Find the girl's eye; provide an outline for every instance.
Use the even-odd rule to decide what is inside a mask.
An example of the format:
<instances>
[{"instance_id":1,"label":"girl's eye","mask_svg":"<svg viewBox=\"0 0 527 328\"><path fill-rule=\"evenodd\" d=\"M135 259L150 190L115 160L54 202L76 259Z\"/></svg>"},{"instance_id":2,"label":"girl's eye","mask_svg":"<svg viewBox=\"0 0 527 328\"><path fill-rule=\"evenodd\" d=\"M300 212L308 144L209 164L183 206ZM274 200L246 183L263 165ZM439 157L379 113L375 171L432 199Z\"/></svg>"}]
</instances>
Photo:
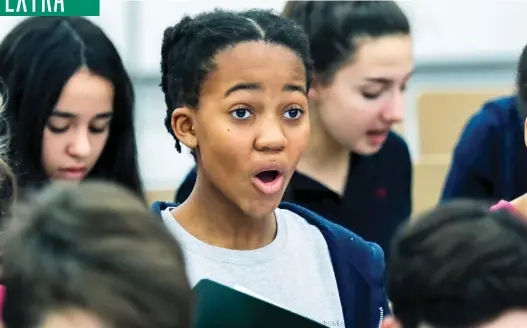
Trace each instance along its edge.
<instances>
[{"instance_id":1,"label":"girl's eye","mask_svg":"<svg viewBox=\"0 0 527 328\"><path fill-rule=\"evenodd\" d=\"M291 108L284 113L284 115L287 119L294 120L299 119L303 114L303 110L299 108Z\"/></svg>"},{"instance_id":2,"label":"girl's eye","mask_svg":"<svg viewBox=\"0 0 527 328\"><path fill-rule=\"evenodd\" d=\"M60 127L52 125L53 124L47 123L47 128L52 132L56 134L61 134L66 132L69 128L69 126Z\"/></svg>"},{"instance_id":3,"label":"girl's eye","mask_svg":"<svg viewBox=\"0 0 527 328\"><path fill-rule=\"evenodd\" d=\"M242 108L238 108L240 109L236 109L231 112L231 116L237 119L241 120L249 118L253 115L248 109Z\"/></svg>"},{"instance_id":4,"label":"girl's eye","mask_svg":"<svg viewBox=\"0 0 527 328\"><path fill-rule=\"evenodd\" d=\"M369 93L363 92L362 94L365 99L372 100L378 99L381 95L383 93Z\"/></svg>"},{"instance_id":5,"label":"girl's eye","mask_svg":"<svg viewBox=\"0 0 527 328\"><path fill-rule=\"evenodd\" d=\"M89 127L90 132L94 134L101 134L109 130L111 122L111 118L98 118L92 121Z\"/></svg>"},{"instance_id":6,"label":"girl's eye","mask_svg":"<svg viewBox=\"0 0 527 328\"><path fill-rule=\"evenodd\" d=\"M94 134L101 134L108 130L108 126L102 127L90 126L90 132Z\"/></svg>"}]
</instances>

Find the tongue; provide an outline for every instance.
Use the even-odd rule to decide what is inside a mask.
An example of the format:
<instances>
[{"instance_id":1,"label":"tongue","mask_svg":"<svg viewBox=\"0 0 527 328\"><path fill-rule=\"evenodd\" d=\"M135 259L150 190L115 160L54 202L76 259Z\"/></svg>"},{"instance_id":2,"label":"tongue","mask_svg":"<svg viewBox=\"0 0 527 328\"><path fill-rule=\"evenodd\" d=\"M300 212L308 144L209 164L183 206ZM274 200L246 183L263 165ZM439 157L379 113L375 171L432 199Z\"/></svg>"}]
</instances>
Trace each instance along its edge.
<instances>
[{"instance_id":1,"label":"tongue","mask_svg":"<svg viewBox=\"0 0 527 328\"><path fill-rule=\"evenodd\" d=\"M259 173L257 176L262 182L267 183L274 181L277 175L276 171L266 171Z\"/></svg>"}]
</instances>

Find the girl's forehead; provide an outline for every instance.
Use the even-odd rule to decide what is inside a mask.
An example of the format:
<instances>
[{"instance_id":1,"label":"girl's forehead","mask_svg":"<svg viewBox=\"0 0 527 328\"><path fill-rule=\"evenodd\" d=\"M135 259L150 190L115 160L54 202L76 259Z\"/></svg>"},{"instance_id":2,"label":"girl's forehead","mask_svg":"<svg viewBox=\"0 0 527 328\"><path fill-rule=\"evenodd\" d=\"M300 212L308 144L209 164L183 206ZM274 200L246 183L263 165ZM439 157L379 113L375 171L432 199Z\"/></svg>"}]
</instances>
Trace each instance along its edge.
<instances>
[{"instance_id":1,"label":"girl's forehead","mask_svg":"<svg viewBox=\"0 0 527 328\"><path fill-rule=\"evenodd\" d=\"M293 51L284 46L260 42L245 42L229 48L217 54L215 58L216 67L215 71L211 73L205 81L203 87L203 92L209 91L217 91L222 88L225 92L235 84L244 83L267 83L273 80L278 81L286 81L305 84L306 80L306 74L304 65L302 59Z\"/></svg>"}]
</instances>

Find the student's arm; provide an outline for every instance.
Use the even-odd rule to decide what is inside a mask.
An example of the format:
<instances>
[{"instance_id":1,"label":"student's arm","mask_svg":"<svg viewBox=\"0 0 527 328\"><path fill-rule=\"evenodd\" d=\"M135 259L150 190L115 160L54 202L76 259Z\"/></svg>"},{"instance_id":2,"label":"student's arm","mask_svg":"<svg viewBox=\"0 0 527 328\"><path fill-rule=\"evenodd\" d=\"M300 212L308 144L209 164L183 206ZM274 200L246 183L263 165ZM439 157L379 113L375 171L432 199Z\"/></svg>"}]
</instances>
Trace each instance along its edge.
<instances>
[{"instance_id":1,"label":"student's arm","mask_svg":"<svg viewBox=\"0 0 527 328\"><path fill-rule=\"evenodd\" d=\"M196 167L194 167L188 174L185 178L183 182L178 189L175 195L175 202L177 203L181 203L186 200L192 191L194 187L196 181L197 175Z\"/></svg>"},{"instance_id":2,"label":"student's arm","mask_svg":"<svg viewBox=\"0 0 527 328\"><path fill-rule=\"evenodd\" d=\"M493 153L493 139L495 123L491 111L482 110L474 115L469 121L465 127L455 148L450 169L443 188L441 201L457 198L466 198L487 199L492 197L493 189L492 173Z\"/></svg>"}]
</instances>

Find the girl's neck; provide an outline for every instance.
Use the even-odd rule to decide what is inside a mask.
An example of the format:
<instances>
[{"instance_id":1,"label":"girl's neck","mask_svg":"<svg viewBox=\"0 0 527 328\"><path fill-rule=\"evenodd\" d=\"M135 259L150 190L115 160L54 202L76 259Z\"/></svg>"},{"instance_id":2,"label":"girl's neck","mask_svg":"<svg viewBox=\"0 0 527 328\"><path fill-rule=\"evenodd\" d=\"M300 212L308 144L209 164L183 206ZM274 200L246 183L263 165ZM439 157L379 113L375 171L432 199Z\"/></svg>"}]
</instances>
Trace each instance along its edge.
<instances>
[{"instance_id":1,"label":"girl's neck","mask_svg":"<svg viewBox=\"0 0 527 328\"><path fill-rule=\"evenodd\" d=\"M337 194L343 197L347 183L350 166L350 153L330 136L324 128L319 124L320 120L313 113L311 121L311 134L310 141L307 148L297 166L297 171L307 176L325 186Z\"/></svg>"},{"instance_id":2,"label":"girl's neck","mask_svg":"<svg viewBox=\"0 0 527 328\"><path fill-rule=\"evenodd\" d=\"M324 129L320 123L320 118L317 117L316 110L313 110L311 117L311 134L309 143L307 148L300 160L299 167L306 164L314 170L332 170L337 166L342 166L343 163L349 164L350 152L339 143Z\"/></svg>"},{"instance_id":3,"label":"girl's neck","mask_svg":"<svg viewBox=\"0 0 527 328\"><path fill-rule=\"evenodd\" d=\"M254 218L247 215L220 192L217 188L201 177L199 168L195 187L186 201L172 211L173 216L188 232L205 243L222 248L241 250L251 250L263 247L272 242L276 235L277 225L274 213L261 218Z\"/></svg>"}]
</instances>

